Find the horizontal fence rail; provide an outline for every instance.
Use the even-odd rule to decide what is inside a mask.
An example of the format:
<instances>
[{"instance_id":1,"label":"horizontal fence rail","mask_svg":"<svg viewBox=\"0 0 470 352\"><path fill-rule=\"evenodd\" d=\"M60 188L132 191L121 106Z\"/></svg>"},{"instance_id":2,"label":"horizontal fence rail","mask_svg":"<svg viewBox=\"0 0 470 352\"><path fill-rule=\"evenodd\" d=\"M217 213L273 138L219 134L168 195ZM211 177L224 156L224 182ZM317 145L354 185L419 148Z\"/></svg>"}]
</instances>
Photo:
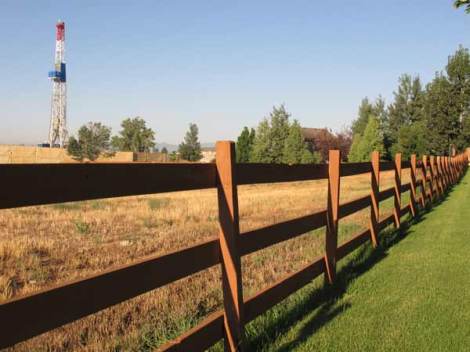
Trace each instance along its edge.
<instances>
[{"instance_id":1,"label":"horizontal fence rail","mask_svg":"<svg viewBox=\"0 0 470 352\"><path fill-rule=\"evenodd\" d=\"M233 142L217 142L216 164L92 164L0 165L0 189L0 209L74 201L211 188L218 188L220 236L203 243L165 255L147 257L133 263L21 297L8 300L0 305L0 349L17 343L214 266L221 264L223 269L224 309L209 316L198 325L174 340L161 347L159 351L202 351L224 338L226 349L233 351L244 351L244 326L320 275L324 275L329 282L335 281L336 263L370 240L375 247L378 233L393 224L400 228L400 219L407 214L416 215L419 209L429 206L462 177L467 168L468 158L463 154L452 157L424 157L420 161L413 155L409 161L402 161L399 153L393 161L380 161L378 152L372 153L371 162L357 163L340 163L340 152L330 151L329 165L235 164ZM328 201L325 210L243 233L239 233L237 185L301 181L328 179ZM326 244L325 255L248 299L243 298L240 257L244 256L321 228L325 228ZM341 244L337 243L338 226L341 219L367 208L371 208L371 227ZM339 205L340 177L371 174L371 194ZM394 198L394 213L379 221L379 203L390 198ZM394 171L394 187L379 191L380 175L382 171ZM410 169L411 183L401 184L402 169ZM402 206L400 194L410 191L410 203Z\"/></svg>"}]
</instances>

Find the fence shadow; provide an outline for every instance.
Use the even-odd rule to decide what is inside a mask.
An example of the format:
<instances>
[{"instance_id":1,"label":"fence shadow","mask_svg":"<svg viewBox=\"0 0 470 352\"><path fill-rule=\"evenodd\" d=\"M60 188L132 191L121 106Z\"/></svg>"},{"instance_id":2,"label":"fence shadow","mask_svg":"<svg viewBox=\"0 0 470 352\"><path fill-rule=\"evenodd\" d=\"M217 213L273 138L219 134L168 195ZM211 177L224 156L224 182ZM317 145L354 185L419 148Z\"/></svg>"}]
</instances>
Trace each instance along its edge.
<instances>
[{"instance_id":1,"label":"fence shadow","mask_svg":"<svg viewBox=\"0 0 470 352\"><path fill-rule=\"evenodd\" d=\"M261 350L275 341L277 337L289 331L295 323L303 319L314 310L318 310L304 325L296 339L273 350L277 352L288 352L306 340L320 328L351 307L349 303L338 305L337 302L346 292L351 283L357 278L365 273L378 263L387 257L390 248L396 245L413 232L411 226L424 220L435 210L435 206L446 200L454 189L449 189L441 198L435 201L432 206L424 209L414 218L410 216L401 223L400 229L387 229L380 234L378 247L374 249L369 243L357 249L353 256L338 271L335 283L331 285L325 284L304 297L292 308L276 315L276 319L270 320L267 326L263 326L263 333L250 337L247 343L248 350Z\"/></svg>"}]
</instances>

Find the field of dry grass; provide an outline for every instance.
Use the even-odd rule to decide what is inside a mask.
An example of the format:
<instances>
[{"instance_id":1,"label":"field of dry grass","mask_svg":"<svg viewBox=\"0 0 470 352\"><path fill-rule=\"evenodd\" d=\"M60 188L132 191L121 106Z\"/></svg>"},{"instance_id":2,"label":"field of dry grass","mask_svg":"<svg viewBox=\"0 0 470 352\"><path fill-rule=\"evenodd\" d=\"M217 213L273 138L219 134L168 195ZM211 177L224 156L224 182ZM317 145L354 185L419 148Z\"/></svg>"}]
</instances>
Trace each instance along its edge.
<instances>
[{"instance_id":1,"label":"field of dry grass","mask_svg":"<svg viewBox=\"0 0 470 352\"><path fill-rule=\"evenodd\" d=\"M0 301L4 300L95 273L114 266L129 263L141 257L174 251L217 236L218 232L216 190L211 190L194 191L23 208L0 211ZM213 268L139 297L15 346L12 351L118 351L149 350L178 335L212 312L221 308L222 298L219 268ZM311 213L326 208L327 180L294 183L245 186L239 188L241 232ZM242 265L245 298L324 254L324 228L244 257ZM369 193L370 175L343 177L341 187L341 203ZM370 211L367 209L340 221L340 243L367 227ZM393 185L393 174L389 172L381 174L381 190ZM390 214L392 201L383 202L382 215ZM403 182L409 182L409 171L403 170Z\"/></svg>"}]
</instances>

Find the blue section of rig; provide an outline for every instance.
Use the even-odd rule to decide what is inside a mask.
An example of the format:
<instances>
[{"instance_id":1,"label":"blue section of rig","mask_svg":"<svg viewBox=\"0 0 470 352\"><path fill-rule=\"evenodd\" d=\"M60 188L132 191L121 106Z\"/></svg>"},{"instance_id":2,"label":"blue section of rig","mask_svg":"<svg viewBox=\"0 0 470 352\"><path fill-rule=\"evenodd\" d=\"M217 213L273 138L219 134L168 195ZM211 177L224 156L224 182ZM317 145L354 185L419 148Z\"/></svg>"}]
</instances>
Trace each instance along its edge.
<instances>
[{"instance_id":1,"label":"blue section of rig","mask_svg":"<svg viewBox=\"0 0 470 352\"><path fill-rule=\"evenodd\" d=\"M48 77L56 81L65 82L66 82L66 67L65 63L61 63L60 66L60 70L50 71L49 70Z\"/></svg>"}]
</instances>

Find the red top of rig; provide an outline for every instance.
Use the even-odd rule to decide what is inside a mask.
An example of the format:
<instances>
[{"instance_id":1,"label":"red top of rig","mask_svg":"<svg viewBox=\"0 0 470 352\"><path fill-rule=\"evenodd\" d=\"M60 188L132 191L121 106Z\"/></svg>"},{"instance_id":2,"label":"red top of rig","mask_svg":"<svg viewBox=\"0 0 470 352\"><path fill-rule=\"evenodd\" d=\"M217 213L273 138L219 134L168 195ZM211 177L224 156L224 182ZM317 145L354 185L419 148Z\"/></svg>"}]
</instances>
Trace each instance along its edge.
<instances>
[{"instance_id":1,"label":"red top of rig","mask_svg":"<svg viewBox=\"0 0 470 352\"><path fill-rule=\"evenodd\" d=\"M62 21L61 21L56 24L56 39L59 40L64 40L65 28L65 23Z\"/></svg>"}]
</instances>

